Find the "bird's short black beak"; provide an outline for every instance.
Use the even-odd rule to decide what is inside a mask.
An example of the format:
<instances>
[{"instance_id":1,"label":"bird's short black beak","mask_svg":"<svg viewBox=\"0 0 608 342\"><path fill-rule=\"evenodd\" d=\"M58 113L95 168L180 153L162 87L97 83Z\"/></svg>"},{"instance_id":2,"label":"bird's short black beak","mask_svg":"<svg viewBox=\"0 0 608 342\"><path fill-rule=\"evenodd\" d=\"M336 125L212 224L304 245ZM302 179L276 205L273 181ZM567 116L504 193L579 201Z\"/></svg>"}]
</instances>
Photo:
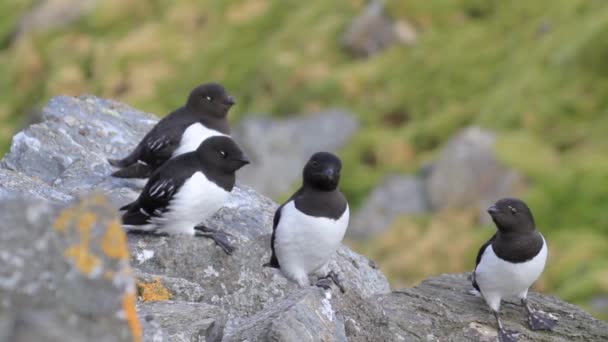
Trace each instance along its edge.
<instances>
[{"instance_id":1,"label":"bird's short black beak","mask_svg":"<svg viewBox=\"0 0 608 342\"><path fill-rule=\"evenodd\" d=\"M243 156L237 159L236 160L240 162L243 166L244 165L250 164L250 161L248 157L244 155Z\"/></svg>"},{"instance_id":2,"label":"bird's short black beak","mask_svg":"<svg viewBox=\"0 0 608 342\"><path fill-rule=\"evenodd\" d=\"M329 179L334 180L336 177L338 173L337 172L335 169L330 167L323 170L323 175Z\"/></svg>"},{"instance_id":3,"label":"bird's short black beak","mask_svg":"<svg viewBox=\"0 0 608 342\"><path fill-rule=\"evenodd\" d=\"M236 102L235 98L231 96L228 96L225 102L225 104L229 106L234 106L232 105L236 104Z\"/></svg>"},{"instance_id":4,"label":"bird's short black beak","mask_svg":"<svg viewBox=\"0 0 608 342\"><path fill-rule=\"evenodd\" d=\"M491 215L492 215L498 212L498 210L496 206L497 205L491 205L491 206L487 208L487 212Z\"/></svg>"}]
</instances>

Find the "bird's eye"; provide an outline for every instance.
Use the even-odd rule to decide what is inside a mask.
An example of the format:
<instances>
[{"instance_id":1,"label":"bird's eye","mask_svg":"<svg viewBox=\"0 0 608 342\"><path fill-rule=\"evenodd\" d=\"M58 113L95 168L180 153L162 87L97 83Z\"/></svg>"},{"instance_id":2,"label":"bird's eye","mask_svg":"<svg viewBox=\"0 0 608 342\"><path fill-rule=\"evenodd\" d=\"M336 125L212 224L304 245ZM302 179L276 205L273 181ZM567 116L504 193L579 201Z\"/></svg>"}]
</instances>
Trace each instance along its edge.
<instances>
[{"instance_id":1,"label":"bird's eye","mask_svg":"<svg viewBox=\"0 0 608 342\"><path fill-rule=\"evenodd\" d=\"M222 157L225 158L226 158L227 155L225 151L221 150L219 152Z\"/></svg>"},{"instance_id":2,"label":"bird's eye","mask_svg":"<svg viewBox=\"0 0 608 342\"><path fill-rule=\"evenodd\" d=\"M213 99L209 96L206 96L205 99L209 102L213 101L211 100Z\"/></svg>"},{"instance_id":3,"label":"bird's eye","mask_svg":"<svg viewBox=\"0 0 608 342\"><path fill-rule=\"evenodd\" d=\"M311 163L311 164L313 167L317 167L318 166L318 162L313 160Z\"/></svg>"},{"instance_id":4,"label":"bird's eye","mask_svg":"<svg viewBox=\"0 0 608 342\"><path fill-rule=\"evenodd\" d=\"M517 209L511 206L507 207L510 209L513 214L517 213Z\"/></svg>"}]
</instances>

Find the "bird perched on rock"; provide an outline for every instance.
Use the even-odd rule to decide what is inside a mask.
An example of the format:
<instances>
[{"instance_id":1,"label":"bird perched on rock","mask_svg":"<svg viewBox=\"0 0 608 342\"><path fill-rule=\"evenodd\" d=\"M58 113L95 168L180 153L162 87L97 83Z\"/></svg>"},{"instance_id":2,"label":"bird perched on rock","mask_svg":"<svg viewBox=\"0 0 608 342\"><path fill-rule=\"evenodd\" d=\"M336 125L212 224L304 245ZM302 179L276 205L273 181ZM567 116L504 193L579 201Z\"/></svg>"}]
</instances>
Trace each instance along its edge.
<instances>
[{"instance_id":1,"label":"bird perched on rock","mask_svg":"<svg viewBox=\"0 0 608 342\"><path fill-rule=\"evenodd\" d=\"M532 330L550 330L556 325L557 321L553 316L532 308L527 301L528 289L540 276L544 269L547 257L547 245L543 236L536 228L532 213L526 204L522 200L511 198L506 198L498 201L487 209L498 230L486 243L481 246L476 259L476 267L473 273L473 287L479 291L492 311L497 321L499 341L504 342L510 342L517 341L519 333L504 328L499 316L499 311L502 299L509 297L515 297L520 299L527 312L529 325Z\"/></svg>"},{"instance_id":2,"label":"bird perched on rock","mask_svg":"<svg viewBox=\"0 0 608 342\"><path fill-rule=\"evenodd\" d=\"M209 83L198 86L192 90L185 105L171 113L159 121L145 136L133 151L126 158L118 160L108 159L109 163L113 166L120 168L111 175L115 177L124 178L148 178L158 167L171 158L184 153L196 150L203 141L211 136L226 135L230 133L227 118L228 111L235 103L234 97L229 96L222 85L214 83Z\"/></svg>"},{"instance_id":3,"label":"bird perched on rock","mask_svg":"<svg viewBox=\"0 0 608 342\"><path fill-rule=\"evenodd\" d=\"M226 201L235 183L235 172L250 162L233 140L226 136L216 136L204 140L196 151L183 154L168 161L155 171L149 179L138 198L133 202L120 208L126 211L122 218L125 229L134 231L171 234L202 235L211 238L230 255L233 249L227 240L226 234L198 224L218 211Z\"/></svg>"},{"instance_id":4,"label":"bird perched on rock","mask_svg":"<svg viewBox=\"0 0 608 342\"><path fill-rule=\"evenodd\" d=\"M315 285L328 289L333 281L344 293L344 289L335 272L329 271L327 265L330 258L335 252L339 246L347 229L349 218L349 209L347 201L338 188L341 169L341 160L331 153L319 152L313 155L304 167L303 174L303 185L283 204L276 210L273 222L273 231L271 241L272 254L270 262L264 265L280 269L284 276L302 286L310 285L309 275L315 275L320 277Z\"/></svg>"}]
</instances>

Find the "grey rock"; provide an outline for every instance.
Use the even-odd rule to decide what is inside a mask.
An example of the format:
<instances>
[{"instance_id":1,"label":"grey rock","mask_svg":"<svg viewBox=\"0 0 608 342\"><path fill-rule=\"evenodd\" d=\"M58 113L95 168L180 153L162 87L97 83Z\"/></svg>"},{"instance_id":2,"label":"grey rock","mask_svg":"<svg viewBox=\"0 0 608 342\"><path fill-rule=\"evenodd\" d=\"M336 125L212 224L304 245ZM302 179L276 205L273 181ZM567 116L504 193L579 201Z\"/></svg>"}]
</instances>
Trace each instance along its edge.
<instances>
[{"instance_id":1,"label":"grey rock","mask_svg":"<svg viewBox=\"0 0 608 342\"><path fill-rule=\"evenodd\" d=\"M458 208L475 207L485 213L486 208L500 198L513 195L523 186L523 178L518 172L505 166L498 160L494 151L495 135L478 127L468 127L448 141L438 160L434 163L426 180L426 187L432 209ZM482 219L488 215L480 215Z\"/></svg>"},{"instance_id":2,"label":"grey rock","mask_svg":"<svg viewBox=\"0 0 608 342\"><path fill-rule=\"evenodd\" d=\"M10 150L0 162L0 168L12 171L11 179L20 179L15 174L26 176L23 181L30 179L39 180L45 183L54 191L39 191L39 197L51 200L68 200L80 194L85 194L93 190L102 191L111 197L114 203L123 203L137 196L137 189L132 189L130 182L110 177L112 169L107 162L107 158L117 158L126 155L155 123L157 119L150 115L135 110L123 104L90 96L85 96L77 98L60 96L52 99L43 110L43 122L30 126L13 137ZM5 191L0 190L0 197L4 193L25 191L32 192L17 181L9 181ZM9 179L5 170L1 180Z\"/></svg>"},{"instance_id":3,"label":"grey rock","mask_svg":"<svg viewBox=\"0 0 608 342\"><path fill-rule=\"evenodd\" d=\"M334 110L325 112L282 120L275 120L264 118L256 118L246 119L237 126L232 135L246 151L253 163L239 171L239 178L243 183L252 187L259 192L269 197L276 198L289 192L300 178L303 166L312 154L319 151L335 151L344 145L348 140L358 129L358 122L352 114L344 111Z\"/></svg>"},{"instance_id":4,"label":"grey rock","mask_svg":"<svg viewBox=\"0 0 608 342\"><path fill-rule=\"evenodd\" d=\"M98 341L128 341L137 335L138 322L135 313L135 297L134 280L128 261L128 253L125 235L120 226L116 212L101 196L90 196L66 209L60 211L58 206L49 202L29 199L0 199L0 298L0 325L7 340L14 341L80 341L92 339Z\"/></svg>"},{"instance_id":5,"label":"grey rock","mask_svg":"<svg viewBox=\"0 0 608 342\"><path fill-rule=\"evenodd\" d=\"M395 219L402 216L424 214L430 210L423 181L414 176L405 176L393 175L387 177L379 186L375 188L359 210L355 214L348 229L348 236L357 239L364 239L378 235L389 229L393 223Z\"/></svg>"},{"instance_id":6,"label":"grey rock","mask_svg":"<svg viewBox=\"0 0 608 342\"><path fill-rule=\"evenodd\" d=\"M361 14L354 19L342 37L342 45L352 54L357 57L370 57L384 50L397 43L408 45L414 44L417 40L417 32L413 25L403 19L396 22L386 15L383 1L377 0L371 0Z\"/></svg>"},{"instance_id":7,"label":"grey rock","mask_svg":"<svg viewBox=\"0 0 608 342\"><path fill-rule=\"evenodd\" d=\"M0 341L123 341L138 333L137 324L141 321L144 341L310 341L489 340L495 333L492 316L480 299L465 294L470 287L465 275L447 275L427 281L415 288L392 293L385 277L370 260L342 246L330 261L330 268L338 273L346 289L346 294L332 288L331 294L314 287L300 288L285 279L277 270L261 267L270 257L271 223L276 204L248 187L238 184L223 209L205 223L230 234L237 248L233 256L228 256L210 240L204 238L131 235L125 241L114 209L136 197L138 192L128 181L111 179L105 157L118 157L128 152L155 122L152 117L121 104L92 97L57 97L43 110L43 121L27 128L15 137L10 151L0 165L0 314ZM555 298L531 293L532 301L542 309L560 315L560 322L555 333L533 333L523 328L520 309L505 304L505 320L531 336L530 340L606 340L608 332L606 323L595 320L579 309ZM133 274L137 277L139 290L153 282L159 287L160 296L147 296L143 290L138 305L139 321L135 315ZM72 205L74 198L98 190L109 196L111 204L94 195ZM27 200L7 198L26 195Z\"/></svg>"},{"instance_id":8,"label":"grey rock","mask_svg":"<svg viewBox=\"0 0 608 342\"><path fill-rule=\"evenodd\" d=\"M142 320L144 331L144 341L169 341L182 342L197 341L218 342L222 339L226 318L225 313L216 307L200 303L194 303L179 301L159 301L155 302L146 302L138 304L138 312Z\"/></svg>"},{"instance_id":9,"label":"grey rock","mask_svg":"<svg viewBox=\"0 0 608 342\"><path fill-rule=\"evenodd\" d=\"M21 173L5 169L0 169L0 178L3 182L0 182L0 198L15 197L17 194L26 196L30 198L43 199L47 199L59 202L67 202L71 200L72 196L65 194L54 189L44 182L38 179L30 177Z\"/></svg>"},{"instance_id":10,"label":"grey rock","mask_svg":"<svg viewBox=\"0 0 608 342\"><path fill-rule=\"evenodd\" d=\"M41 32L66 26L76 21L94 10L98 0L42 0L21 18L12 33L12 41L17 40L28 33Z\"/></svg>"},{"instance_id":11,"label":"grey rock","mask_svg":"<svg viewBox=\"0 0 608 342\"><path fill-rule=\"evenodd\" d=\"M467 292L472 288L466 274L460 275L444 275L426 280L414 288L397 291L387 295L380 295L374 299L383 307L390 318L388 327L389 335L383 340L402 341L419 341L417 340L462 342L469 341L496 341L495 318L481 297L471 296ZM603 341L608 339L608 324L594 318L574 305L568 304L555 297L530 293L529 302L536 308L555 315L559 318L558 324L553 332L531 330L526 326L525 311L516 301L503 303L501 310L501 318L508 329L516 330L526 335L521 341Z\"/></svg>"},{"instance_id":12,"label":"grey rock","mask_svg":"<svg viewBox=\"0 0 608 342\"><path fill-rule=\"evenodd\" d=\"M331 302L331 292L324 292L320 289L312 288L298 290L285 297L253 316L239 323L238 329L226 335L224 341L283 341L287 342L326 341L348 341L342 321L337 318Z\"/></svg>"}]
</instances>

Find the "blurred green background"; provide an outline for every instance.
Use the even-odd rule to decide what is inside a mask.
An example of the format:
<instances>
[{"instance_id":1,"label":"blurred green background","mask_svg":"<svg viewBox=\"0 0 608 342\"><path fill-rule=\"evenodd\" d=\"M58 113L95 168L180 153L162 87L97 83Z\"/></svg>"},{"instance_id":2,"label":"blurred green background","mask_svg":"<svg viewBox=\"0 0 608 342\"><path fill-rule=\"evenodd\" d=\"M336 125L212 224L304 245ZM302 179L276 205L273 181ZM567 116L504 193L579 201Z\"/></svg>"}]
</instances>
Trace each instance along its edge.
<instances>
[{"instance_id":1,"label":"blurred green background","mask_svg":"<svg viewBox=\"0 0 608 342\"><path fill-rule=\"evenodd\" d=\"M419 31L416 44L396 45L368 59L354 58L341 47L340 40L347 27L366 5L365 1L228 0L180 1L118 0L97 1L95 8L68 25L24 33L15 40L15 29L23 16L36 5L35 1L2 0L0 8L0 156L7 151L11 136L28 121L28 113L43 105L51 96L89 93L122 101L160 115L181 105L192 86L211 79L222 82L239 100L230 117L234 123L250 112L279 116L340 106L358 115L363 128L340 153L346 163L342 186L353 207L357 208L384 175L394 172L414 172L437 155L445 141L465 126L478 125L498 133L497 153L503 162L524 174L530 185L522 197L530 204L539 226L550 242L551 252L548 268L535 288L583 306L599 318L608 319L608 307L593 304L608 301L608 44L608 2L600 0L503 1L485 0L386 1L386 11L394 20L407 20ZM491 235L491 230L477 226L474 211L458 210L420 217L403 217L387 233L365 242L350 242L353 247L377 261L396 287L410 286L433 273L471 271L479 244Z\"/></svg>"}]
</instances>

